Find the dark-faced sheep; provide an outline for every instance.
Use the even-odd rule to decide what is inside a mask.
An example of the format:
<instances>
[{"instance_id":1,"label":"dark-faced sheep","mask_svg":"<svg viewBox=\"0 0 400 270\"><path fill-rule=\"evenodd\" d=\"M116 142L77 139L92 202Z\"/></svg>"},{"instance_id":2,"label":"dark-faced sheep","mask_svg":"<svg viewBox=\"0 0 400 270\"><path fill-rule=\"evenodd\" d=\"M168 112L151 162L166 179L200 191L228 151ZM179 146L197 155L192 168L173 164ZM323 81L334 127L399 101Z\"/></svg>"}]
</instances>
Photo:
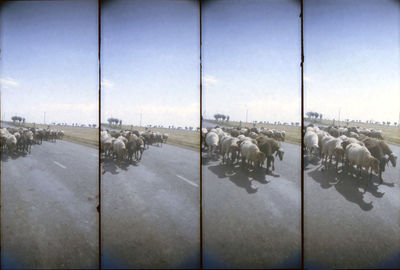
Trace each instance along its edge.
<instances>
[{"instance_id":1,"label":"dark-faced sheep","mask_svg":"<svg viewBox=\"0 0 400 270\"><path fill-rule=\"evenodd\" d=\"M265 136L261 136L257 138L257 140L259 149L266 155L266 173L270 172L269 171L270 166L272 166L272 171L274 171L274 162L275 158L274 157L274 153L281 161L283 158L284 152L281 148L279 144L276 140L269 138Z\"/></svg>"},{"instance_id":2,"label":"dark-faced sheep","mask_svg":"<svg viewBox=\"0 0 400 270\"><path fill-rule=\"evenodd\" d=\"M365 145L366 147L372 155L373 156L380 161L379 172L379 176L381 184L383 180L382 177L382 172L384 172L386 166L389 162L389 160L394 168L396 165L397 157L392 151L388 145L383 141L378 139L370 138L367 137L362 141Z\"/></svg>"}]
</instances>

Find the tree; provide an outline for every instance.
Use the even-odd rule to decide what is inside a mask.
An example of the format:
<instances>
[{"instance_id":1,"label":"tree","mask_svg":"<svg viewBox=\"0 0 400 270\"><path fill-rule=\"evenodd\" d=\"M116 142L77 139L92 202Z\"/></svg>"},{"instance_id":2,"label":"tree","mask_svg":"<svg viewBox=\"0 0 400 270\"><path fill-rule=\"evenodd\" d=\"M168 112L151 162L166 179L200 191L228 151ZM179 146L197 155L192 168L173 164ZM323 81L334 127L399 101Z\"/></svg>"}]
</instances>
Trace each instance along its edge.
<instances>
[{"instance_id":1,"label":"tree","mask_svg":"<svg viewBox=\"0 0 400 270\"><path fill-rule=\"evenodd\" d=\"M18 117L16 116L14 116L11 118L15 125L16 120L17 122Z\"/></svg>"},{"instance_id":2,"label":"tree","mask_svg":"<svg viewBox=\"0 0 400 270\"><path fill-rule=\"evenodd\" d=\"M108 121L111 126L113 122L113 119L112 118L108 118L107 121Z\"/></svg>"},{"instance_id":3,"label":"tree","mask_svg":"<svg viewBox=\"0 0 400 270\"><path fill-rule=\"evenodd\" d=\"M119 123L121 127L122 125L122 120L119 120Z\"/></svg>"},{"instance_id":4,"label":"tree","mask_svg":"<svg viewBox=\"0 0 400 270\"><path fill-rule=\"evenodd\" d=\"M22 118L22 121L25 125L25 118Z\"/></svg>"},{"instance_id":5,"label":"tree","mask_svg":"<svg viewBox=\"0 0 400 270\"><path fill-rule=\"evenodd\" d=\"M226 118L227 120L225 121L229 122L230 117L229 114Z\"/></svg>"},{"instance_id":6,"label":"tree","mask_svg":"<svg viewBox=\"0 0 400 270\"><path fill-rule=\"evenodd\" d=\"M322 116L324 115L321 114L319 115L321 120L322 120Z\"/></svg>"}]
</instances>

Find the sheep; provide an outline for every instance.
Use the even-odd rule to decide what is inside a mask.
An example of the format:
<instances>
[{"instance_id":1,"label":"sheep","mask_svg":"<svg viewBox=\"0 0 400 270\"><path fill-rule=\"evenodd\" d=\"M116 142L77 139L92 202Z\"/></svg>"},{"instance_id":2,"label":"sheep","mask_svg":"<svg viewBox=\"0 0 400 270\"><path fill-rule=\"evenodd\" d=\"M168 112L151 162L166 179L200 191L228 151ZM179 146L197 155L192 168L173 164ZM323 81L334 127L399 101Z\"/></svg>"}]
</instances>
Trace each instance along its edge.
<instances>
[{"instance_id":1,"label":"sheep","mask_svg":"<svg viewBox=\"0 0 400 270\"><path fill-rule=\"evenodd\" d=\"M269 137L270 138L272 138L274 136L274 132L271 130L266 130L261 133Z\"/></svg>"},{"instance_id":2,"label":"sheep","mask_svg":"<svg viewBox=\"0 0 400 270\"><path fill-rule=\"evenodd\" d=\"M163 141L163 143L167 143L167 142L169 135L167 133L163 133L162 135Z\"/></svg>"},{"instance_id":3,"label":"sheep","mask_svg":"<svg viewBox=\"0 0 400 270\"><path fill-rule=\"evenodd\" d=\"M318 145L318 136L315 132L311 131L307 131L304 136L304 140L305 146L307 150L309 156L311 156L314 152L314 156L315 155L319 154L319 150L320 148Z\"/></svg>"},{"instance_id":4,"label":"sheep","mask_svg":"<svg viewBox=\"0 0 400 270\"><path fill-rule=\"evenodd\" d=\"M389 160L394 168L396 165L397 157L392 151L390 148L384 141L376 139L370 138L366 138L361 142L363 142L372 155L380 161L379 173L380 183L384 182L383 181L382 176L382 172L385 171L385 167L389 162Z\"/></svg>"},{"instance_id":5,"label":"sheep","mask_svg":"<svg viewBox=\"0 0 400 270\"><path fill-rule=\"evenodd\" d=\"M238 137L240 134L241 133L237 130L233 129L230 131L231 136L234 137Z\"/></svg>"},{"instance_id":6,"label":"sheep","mask_svg":"<svg viewBox=\"0 0 400 270\"><path fill-rule=\"evenodd\" d=\"M127 134L127 141L126 145L127 151L127 156L129 161L133 161L132 160L133 155L134 153L136 158L136 153L138 145L138 136L134 134Z\"/></svg>"},{"instance_id":7,"label":"sheep","mask_svg":"<svg viewBox=\"0 0 400 270\"><path fill-rule=\"evenodd\" d=\"M239 139L234 137L225 137L225 138L221 143L221 149L222 159L223 157L222 163L226 162L225 161L225 155L227 156L227 160L230 160L231 163L233 164L236 159L238 158L239 150ZM231 154L231 158L229 159L229 154Z\"/></svg>"},{"instance_id":8,"label":"sheep","mask_svg":"<svg viewBox=\"0 0 400 270\"><path fill-rule=\"evenodd\" d=\"M280 147L279 143L275 140L264 136L261 136L257 138L258 145L260 150L264 153L265 153L267 161L266 162L266 173L268 173L270 167L272 164L272 171L274 171L274 156L272 155L278 156L281 161L282 161L284 153L284 152Z\"/></svg>"},{"instance_id":9,"label":"sheep","mask_svg":"<svg viewBox=\"0 0 400 270\"><path fill-rule=\"evenodd\" d=\"M202 149L205 149L206 148L206 144L205 139L206 135L208 132L209 131L205 128L202 128L201 131L201 137Z\"/></svg>"},{"instance_id":10,"label":"sheep","mask_svg":"<svg viewBox=\"0 0 400 270\"><path fill-rule=\"evenodd\" d=\"M379 160L372 156L368 149L364 146L362 146L356 143L352 143L348 145L347 144L345 151L346 160L347 160L350 167L353 168L353 165L356 165L359 170L359 178L361 178L361 171L363 166L365 168L367 173L370 168L371 168L371 170L369 174L369 179L371 179L373 170L375 173L379 173ZM369 181L367 179L367 183L366 188L368 187L368 183ZM350 169L349 172L350 174Z\"/></svg>"},{"instance_id":11,"label":"sheep","mask_svg":"<svg viewBox=\"0 0 400 270\"><path fill-rule=\"evenodd\" d=\"M121 140L123 141L125 145L128 143L128 139L125 137L121 135L116 139Z\"/></svg>"},{"instance_id":12,"label":"sheep","mask_svg":"<svg viewBox=\"0 0 400 270\"><path fill-rule=\"evenodd\" d=\"M10 154L16 153L15 152L17 148L17 139L15 135L9 135L6 140L7 149Z\"/></svg>"},{"instance_id":13,"label":"sheep","mask_svg":"<svg viewBox=\"0 0 400 270\"><path fill-rule=\"evenodd\" d=\"M246 140L247 141L243 141L240 145L240 150L242 158L242 165L244 166L246 163L251 165L252 164L254 168L256 168L260 166L264 161L266 157L265 153L261 152L257 145L256 145L250 141Z\"/></svg>"},{"instance_id":14,"label":"sheep","mask_svg":"<svg viewBox=\"0 0 400 270\"><path fill-rule=\"evenodd\" d=\"M274 129L272 130L273 132L273 136L271 137L278 141L284 141L285 137L284 133L283 133L280 131Z\"/></svg>"},{"instance_id":15,"label":"sheep","mask_svg":"<svg viewBox=\"0 0 400 270\"><path fill-rule=\"evenodd\" d=\"M120 137L115 140L114 139L113 146L113 152L115 156L115 158L119 160L120 161L122 161L125 157L127 153L127 150L124 142Z\"/></svg>"},{"instance_id":16,"label":"sheep","mask_svg":"<svg viewBox=\"0 0 400 270\"><path fill-rule=\"evenodd\" d=\"M341 144L342 140L339 138L329 137L327 136L322 139L322 154L325 158L325 169L329 169L328 168L327 160L329 155L329 164L333 163L332 162L332 156L334 156L336 161L336 175L338 175L338 165L339 161L341 161L344 155L344 150Z\"/></svg>"},{"instance_id":17,"label":"sheep","mask_svg":"<svg viewBox=\"0 0 400 270\"><path fill-rule=\"evenodd\" d=\"M360 136L356 133L351 131L351 132L348 133L348 137L355 138L355 139L359 139Z\"/></svg>"},{"instance_id":18,"label":"sheep","mask_svg":"<svg viewBox=\"0 0 400 270\"><path fill-rule=\"evenodd\" d=\"M340 136L340 133L338 129L334 127L330 126L328 129L328 133L332 136L337 138L338 137Z\"/></svg>"},{"instance_id":19,"label":"sheep","mask_svg":"<svg viewBox=\"0 0 400 270\"><path fill-rule=\"evenodd\" d=\"M112 150L113 140L113 139L116 140L106 131L101 131L100 137L101 147L101 152L103 152L106 157L110 155Z\"/></svg>"},{"instance_id":20,"label":"sheep","mask_svg":"<svg viewBox=\"0 0 400 270\"><path fill-rule=\"evenodd\" d=\"M63 130L59 130L58 132L57 130L57 138L62 140L64 136L64 131Z\"/></svg>"},{"instance_id":21,"label":"sheep","mask_svg":"<svg viewBox=\"0 0 400 270\"><path fill-rule=\"evenodd\" d=\"M206 142L208 150L208 156L210 156L214 151L214 154L217 149L219 144L219 138L216 132L211 131L207 133L206 138Z\"/></svg>"},{"instance_id":22,"label":"sheep","mask_svg":"<svg viewBox=\"0 0 400 270\"><path fill-rule=\"evenodd\" d=\"M144 142L142 137L140 135L137 140L137 144L135 156L136 160L140 161L142 157L144 150Z\"/></svg>"},{"instance_id":23,"label":"sheep","mask_svg":"<svg viewBox=\"0 0 400 270\"><path fill-rule=\"evenodd\" d=\"M258 134L252 131L252 132L249 133L249 137L254 139L258 137Z\"/></svg>"},{"instance_id":24,"label":"sheep","mask_svg":"<svg viewBox=\"0 0 400 270\"><path fill-rule=\"evenodd\" d=\"M370 135L370 137L379 139L383 140L382 131L380 130L371 130Z\"/></svg>"}]
</instances>

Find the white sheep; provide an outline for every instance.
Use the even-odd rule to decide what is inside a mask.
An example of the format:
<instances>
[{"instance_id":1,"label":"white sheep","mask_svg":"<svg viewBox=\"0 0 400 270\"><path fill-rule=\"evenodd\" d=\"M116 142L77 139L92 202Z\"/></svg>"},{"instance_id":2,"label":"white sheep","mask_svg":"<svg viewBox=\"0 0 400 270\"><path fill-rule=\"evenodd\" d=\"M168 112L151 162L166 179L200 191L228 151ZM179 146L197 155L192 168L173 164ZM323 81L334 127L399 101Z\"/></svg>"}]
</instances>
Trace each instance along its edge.
<instances>
[{"instance_id":1,"label":"white sheep","mask_svg":"<svg viewBox=\"0 0 400 270\"><path fill-rule=\"evenodd\" d=\"M248 140L244 140L240 145L240 150L242 158L242 164L244 165L249 162L251 166L251 162L254 168L260 167L263 163L265 161L266 157L265 153L259 150L258 146L252 142Z\"/></svg>"},{"instance_id":2,"label":"white sheep","mask_svg":"<svg viewBox=\"0 0 400 270\"><path fill-rule=\"evenodd\" d=\"M209 131L206 136L206 140L208 155L209 157L214 151L214 154L217 149L219 144L219 138L217 133L212 131Z\"/></svg>"},{"instance_id":3,"label":"white sheep","mask_svg":"<svg viewBox=\"0 0 400 270\"><path fill-rule=\"evenodd\" d=\"M307 152L308 150L308 154L310 157L313 153L315 155L319 154L319 148L320 150L318 143L318 135L313 131L310 130L306 132L304 136L304 141Z\"/></svg>"},{"instance_id":4,"label":"white sheep","mask_svg":"<svg viewBox=\"0 0 400 270\"><path fill-rule=\"evenodd\" d=\"M348 145L347 144L345 151L345 153L346 159L351 169L352 167L353 169L353 165L356 165L359 171L359 176L361 179L361 173L362 167L364 167L368 174L368 171L371 167L371 170L369 174L369 177L371 180L372 172L373 171L378 174L379 172L379 160L373 157L367 148L356 143L352 143ZM367 187L368 185L368 180L367 182ZM350 174L350 170L349 168L349 172Z\"/></svg>"}]
</instances>

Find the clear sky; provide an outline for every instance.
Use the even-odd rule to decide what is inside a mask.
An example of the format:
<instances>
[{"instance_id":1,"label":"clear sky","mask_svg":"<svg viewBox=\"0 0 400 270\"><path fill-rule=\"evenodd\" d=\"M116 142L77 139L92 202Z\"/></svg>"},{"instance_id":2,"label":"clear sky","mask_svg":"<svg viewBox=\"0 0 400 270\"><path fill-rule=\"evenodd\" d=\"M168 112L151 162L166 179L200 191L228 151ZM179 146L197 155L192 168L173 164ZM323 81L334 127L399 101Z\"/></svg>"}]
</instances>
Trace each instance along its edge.
<instances>
[{"instance_id":1,"label":"clear sky","mask_svg":"<svg viewBox=\"0 0 400 270\"><path fill-rule=\"evenodd\" d=\"M46 112L46 122L89 123L98 123L98 83L97 0L84 0L80 1L23 1L3 3L0 12L0 44L1 50L0 73L0 86L2 97L1 117L8 121L14 115L22 116L29 122L43 123L44 112Z\"/></svg>"},{"instance_id":2,"label":"clear sky","mask_svg":"<svg viewBox=\"0 0 400 270\"><path fill-rule=\"evenodd\" d=\"M123 120L123 124L140 125L140 114L142 114L142 125L187 126L198 127L200 115L199 62L200 47L199 42L199 6L197 1L185 0L136 0L132 1L117 0L104 2L102 6L102 44L101 52L102 78L102 122L106 122L109 117L114 117Z\"/></svg>"},{"instance_id":3,"label":"clear sky","mask_svg":"<svg viewBox=\"0 0 400 270\"><path fill-rule=\"evenodd\" d=\"M255 0L251 1L241 0L214 0L205 2L202 9L203 33L202 49L203 69L203 117L212 118L215 113L222 113L230 116L230 120L245 121L246 117L246 110L248 110L248 121L263 121L300 122L301 91L300 76L301 41L300 6L300 1L286 0Z\"/></svg>"},{"instance_id":4,"label":"clear sky","mask_svg":"<svg viewBox=\"0 0 400 270\"><path fill-rule=\"evenodd\" d=\"M338 118L341 109L341 119L385 121L398 122L400 110L400 1L392 0L328 0L324 1L306 0L304 8L305 71L305 111L315 111L321 113L329 119Z\"/></svg>"}]
</instances>

